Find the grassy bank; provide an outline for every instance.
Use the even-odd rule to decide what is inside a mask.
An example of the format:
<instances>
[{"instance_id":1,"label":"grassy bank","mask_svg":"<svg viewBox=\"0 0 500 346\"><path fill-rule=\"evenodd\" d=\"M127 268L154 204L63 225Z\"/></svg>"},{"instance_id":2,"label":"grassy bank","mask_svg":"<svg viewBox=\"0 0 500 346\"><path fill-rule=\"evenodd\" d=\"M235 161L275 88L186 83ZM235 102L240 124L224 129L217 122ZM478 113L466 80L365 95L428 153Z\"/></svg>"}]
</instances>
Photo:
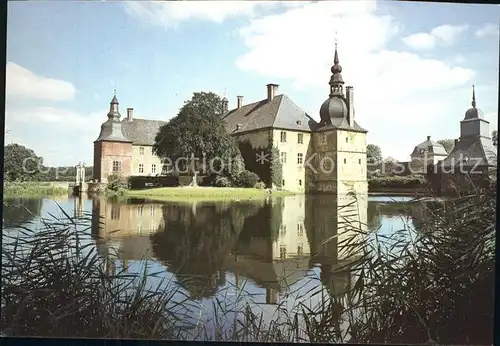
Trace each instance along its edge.
<instances>
[{"instance_id":1,"label":"grassy bank","mask_svg":"<svg viewBox=\"0 0 500 346\"><path fill-rule=\"evenodd\" d=\"M50 197L66 195L68 194L68 190L59 186L55 186L49 182L4 182L4 198L17 197L32 197L36 198L43 197Z\"/></svg>"},{"instance_id":2,"label":"grassy bank","mask_svg":"<svg viewBox=\"0 0 500 346\"><path fill-rule=\"evenodd\" d=\"M214 187L168 187L164 188L160 188L141 190L128 190L126 193L127 197L136 198L141 198L164 201L176 201L189 199L190 200L245 200L263 198L270 196L281 196L294 195L294 193L286 191L274 191L270 194L266 193L264 189L248 188L236 188Z\"/></svg>"}]
</instances>

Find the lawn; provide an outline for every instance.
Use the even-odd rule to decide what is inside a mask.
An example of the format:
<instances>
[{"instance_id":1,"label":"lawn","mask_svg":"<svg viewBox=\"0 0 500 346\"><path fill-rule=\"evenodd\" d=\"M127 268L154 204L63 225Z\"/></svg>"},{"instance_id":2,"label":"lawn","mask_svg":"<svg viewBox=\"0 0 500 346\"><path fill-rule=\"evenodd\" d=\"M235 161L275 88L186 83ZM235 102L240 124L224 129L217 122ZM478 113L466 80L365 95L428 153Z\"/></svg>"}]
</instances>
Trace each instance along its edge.
<instances>
[{"instance_id":1,"label":"lawn","mask_svg":"<svg viewBox=\"0 0 500 346\"><path fill-rule=\"evenodd\" d=\"M234 188L212 187L167 187L165 188L160 188L141 190L130 190L127 192L127 196L133 198L143 198L167 201L191 199L208 200L233 200L265 198L267 196L281 196L294 195L294 193L287 191L274 191L270 194L267 194L264 189L248 188Z\"/></svg>"}]
</instances>

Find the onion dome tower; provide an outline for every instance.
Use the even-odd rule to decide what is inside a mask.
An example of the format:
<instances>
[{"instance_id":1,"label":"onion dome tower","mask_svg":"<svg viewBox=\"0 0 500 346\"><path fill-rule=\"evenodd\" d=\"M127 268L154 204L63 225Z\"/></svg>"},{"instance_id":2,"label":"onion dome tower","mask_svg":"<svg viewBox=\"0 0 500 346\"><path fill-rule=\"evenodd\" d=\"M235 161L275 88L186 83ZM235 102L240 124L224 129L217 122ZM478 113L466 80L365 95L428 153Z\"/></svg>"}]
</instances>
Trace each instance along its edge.
<instances>
[{"instance_id":1,"label":"onion dome tower","mask_svg":"<svg viewBox=\"0 0 500 346\"><path fill-rule=\"evenodd\" d=\"M339 62L337 43L335 43L334 64L331 68L332 75L329 82L330 90L329 98L321 105L320 112L321 124L324 125L332 124L332 119L337 119L342 118L347 119L348 113L348 108L344 94L343 89L344 82L341 74L342 68Z\"/></svg>"}]
</instances>

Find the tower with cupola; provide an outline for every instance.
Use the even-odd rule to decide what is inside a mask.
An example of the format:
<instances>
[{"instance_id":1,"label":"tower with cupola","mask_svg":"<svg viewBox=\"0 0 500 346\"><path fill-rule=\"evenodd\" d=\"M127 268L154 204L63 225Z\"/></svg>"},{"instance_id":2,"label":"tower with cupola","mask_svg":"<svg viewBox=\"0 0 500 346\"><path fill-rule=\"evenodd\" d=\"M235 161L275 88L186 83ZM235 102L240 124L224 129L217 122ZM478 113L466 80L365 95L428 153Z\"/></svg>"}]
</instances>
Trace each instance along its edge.
<instances>
[{"instance_id":1,"label":"tower with cupola","mask_svg":"<svg viewBox=\"0 0 500 346\"><path fill-rule=\"evenodd\" d=\"M308 157L312 157L310 166L306 173L307 192L314 193L322 192L344 194L351 190L361 194L366 194L368 189L367 178L366 137L367 130L358 125L355 119L353 86L347 86L344 93L344 81L342 77L342 69L339 58L337 43L335 42L334 63L331 69L332 74L329 83L329 95L320 108L320 121L314 130Z\"/></svg>"},{"instance_id":2,"label":"tower with cupola","mask_svg":"<svg viewBox=\"0 0 500 346\"><path fill-rule=\"evenodd\" d=\"M98 138L94 143L94 179L102 183L106 183L109 175L114 174L122 175L125 177L129 176L131 172L132 154L132 141L126 138L122 131L122 122L120 121L121 115L119 111L119 103L115 93L110 103L110 108L107 115L108 119L101 126L101 130Z\"/></svg>"}]
</instances>

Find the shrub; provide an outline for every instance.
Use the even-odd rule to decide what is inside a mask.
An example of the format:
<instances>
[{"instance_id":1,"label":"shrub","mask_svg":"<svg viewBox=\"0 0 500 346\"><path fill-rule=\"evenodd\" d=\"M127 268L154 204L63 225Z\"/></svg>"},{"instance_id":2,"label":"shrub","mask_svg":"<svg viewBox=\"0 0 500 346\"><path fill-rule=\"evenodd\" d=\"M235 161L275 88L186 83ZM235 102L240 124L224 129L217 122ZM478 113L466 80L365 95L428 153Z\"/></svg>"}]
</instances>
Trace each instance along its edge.
<instances>
[{"instance_id":1,"label":"shrub","mask_svg":"<svg viewBox=\"0 0 500 346\"><path fill-rule=\"evenodd\" d=\"M107 189L115 192L122 189L128 189L128 183L127 179L122 176L118 174L112 174L108 176Z\"/></svg>"},{"instance_id":2,"label":"shrub","mask_svg":"<svg viewBox=\"0 0 500 346\"><path fill-rule=\"evenodd\" d=\"M258 175L253 172L247 170L243 170L238 176L236 181L236 185L240 187L245 187L247 188L254 187L259 180L259 179Z\"/></svg>"},{"instance_id":3,"label":"shrub","mask_svg":"<svg viewBox=\"0 0 500 346\"><path fill-rule=\"evenodd\" d=\"M215 179L215 183L214 185L218 187L232 187L233 185L231 179L227 178L229 177L221 176L217 176Z\"/></svg>"},{"instance_id":4,"label":"shrub","mask_svg":"<svg viewBox=\"0 0 500 346\"><path fill-rule=\"evenodd\" d=\"M255 188L260 189L264 189L266 188L266 184L264 182L260 181L255 184Z\"/></svg>"},{"instance_id":5,"label":"shrub","mask_svg":"<svg viewBox=\"0 0 500 346\"><path fill-rule=\"evenodd\" d=\"M388 176L374 177L370 178L368 182L370 188L402 188L423 187L427 184L427 180L425 176L417 175L412 175L408 176Z\"/></svg>"}]
</instances>

